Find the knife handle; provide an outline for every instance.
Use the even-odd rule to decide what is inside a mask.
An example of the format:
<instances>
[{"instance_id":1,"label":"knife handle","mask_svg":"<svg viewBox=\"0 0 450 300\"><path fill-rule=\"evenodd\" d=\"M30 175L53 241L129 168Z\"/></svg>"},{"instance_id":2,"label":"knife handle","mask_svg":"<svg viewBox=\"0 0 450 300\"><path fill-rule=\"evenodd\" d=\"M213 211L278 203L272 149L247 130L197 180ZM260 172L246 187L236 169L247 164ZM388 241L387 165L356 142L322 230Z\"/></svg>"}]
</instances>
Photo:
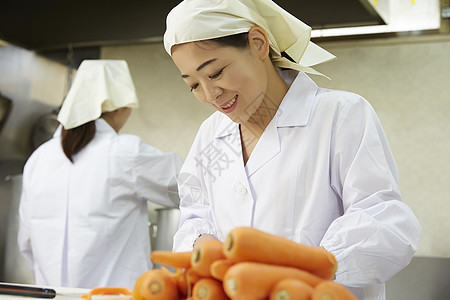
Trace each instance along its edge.
<instances>
[{"instance_id":1,"label":"knife handle","mask_svg":"<svg viewBox=\"0 0 450 300\"><path fill-rule=\"evenodd\" d=\"M0 283L0 294L14 295L19 296L23 296L41 298L54 298L56 295L56 291L52 289L48 288L43 288L21 285L20 285Z\"/></svg>"}]
</instances>

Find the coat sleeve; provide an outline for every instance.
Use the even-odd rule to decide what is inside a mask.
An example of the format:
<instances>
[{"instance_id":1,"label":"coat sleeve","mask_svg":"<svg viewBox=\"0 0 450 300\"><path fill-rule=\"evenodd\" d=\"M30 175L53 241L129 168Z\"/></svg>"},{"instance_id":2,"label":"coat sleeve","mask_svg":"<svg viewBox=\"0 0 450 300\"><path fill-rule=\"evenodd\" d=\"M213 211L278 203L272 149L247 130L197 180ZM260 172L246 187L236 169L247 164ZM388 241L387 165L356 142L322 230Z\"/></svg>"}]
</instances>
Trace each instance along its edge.
<instances>
[{"instance_id":1,"label":"coat sleeve","mask_svg":"<svg viewBox=\"0 0 450 300\"><path fill-rule=\"evenodd\" d=\"M210 201L205 186L203 172L201 165L197 163L196 157L201 147L201 132L197 136L185 161L178 177L178 187L180 198L180 225L178 230L174 236L174 251L189 251L193 249L194 242L201 234L209 234L217 236L217 232L213 220L210 207Z\"/></svg>"},{"instance_id":2,"label":"coat sleeve","mask_svg":"<svg viewBox=\"0 0 450 300\"><path fill-rule=\"evenodd\" d=\"M338 263L338 269L336 273L336 281L342 284L353 287L360 287L384 283L408 264L417 249L421 228L417 219L410 208L402 201L398 184L398 171L381 125L375 113L369 103L363 99L355 95L356 101L350 101L343 106L337 117L333 144L331 154L331 184L336 193L341 196L344 214L333 221L322 239L321 245L336 256Z\"/></svg>"},{"instance_id":3,"label":"coat sleeve","mask_svg":"<svg viewBox=\"0 0 450 300\"><path fill-rule=\"evenodd\" d=\"M176 177L182 165L182 159L175 153L164 153L156 148L144 143L139 138L137 149L137 153L135 153L131 171L132 180L138 194L142 199L156 203L164 207L176 207L179 203L179 199L177 187Z\"/></svg>"}]
</instances>

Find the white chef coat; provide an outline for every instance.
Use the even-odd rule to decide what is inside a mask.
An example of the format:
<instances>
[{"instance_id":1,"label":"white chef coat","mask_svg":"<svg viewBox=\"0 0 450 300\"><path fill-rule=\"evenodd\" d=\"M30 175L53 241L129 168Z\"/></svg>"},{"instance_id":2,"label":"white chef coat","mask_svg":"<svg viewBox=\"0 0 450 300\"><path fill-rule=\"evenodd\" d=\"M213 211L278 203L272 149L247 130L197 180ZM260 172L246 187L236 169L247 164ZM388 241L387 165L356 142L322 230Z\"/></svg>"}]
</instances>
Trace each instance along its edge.
<instances>
[{"instance_id":1,"label":"white chef coat","mask_svg":"<svg viewBox=\"0 0 450 300\"><path fill-rule=\"evenodd\" d=\"M201 234L212 234L223 241L228 233L235 226L250 226L312 246L322 246L335 255L338 262L336 281L349 287L361 299L385 299L384 283L408 264L417 248L421 228L413 212L401 200L398 184L398 171L381 125L373 109L365 99L353 93L319 88L306 74L293 71L282 71L281 76L291 85L275 116L265 130L244 166L239 126L222 113L216 112L202 124L179 175L179 183L181 217L179 229L174 237L174 249L181 252L192 248L194 240Z\"/></svg>"},{"instance_id":2,"label":"white chef coat","mask_svg":"<svg viewBox=\"0 0 450 300\"><path fill-rule=\"evenodd\" d=\"M147 200L165 206L176 207L179 202L176 184L176 176L182 163L178 155L172 153L166 154L155 148L143 143L139 137L125 134L117 134L109 124L102 119L95 120L96 130L93 140L78 153L73 156L73 165L64 154L61 146L60 127L52 139L45 143L32 154L25 165L23 177L23 188L19 212L20 223L18 237L19 248L25 257L32 265L36 284L40 285L88 288L107 286L115 286L132 288L138 276L152 268L149 257L150 252Z\"/></svg>"}]
</instances>

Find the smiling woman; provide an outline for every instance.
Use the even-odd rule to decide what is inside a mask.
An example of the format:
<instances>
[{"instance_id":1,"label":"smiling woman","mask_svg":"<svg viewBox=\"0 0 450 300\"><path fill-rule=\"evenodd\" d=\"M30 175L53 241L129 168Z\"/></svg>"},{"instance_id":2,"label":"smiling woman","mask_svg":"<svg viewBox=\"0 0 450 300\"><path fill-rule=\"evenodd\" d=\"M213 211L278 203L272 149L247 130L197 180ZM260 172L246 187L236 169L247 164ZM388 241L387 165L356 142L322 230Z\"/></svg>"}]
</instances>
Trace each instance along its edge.
<instances>
[{"instance_id":1,"label":"smiling woman","mask_svg":"<svg viewBox=\"0 0 450 300\"><path fill-rule=\"evenodd\" d=\"M179 182L181 218L180 227L174 238L175 251L187 251L210 239L223 240L232 229L239 226L249 226L311 246L324 248L335 256L338 262L336 281L349 287L360 300L385 300L384 282L408 264L417 247L421 228L411 209L401 201L397 168L379 120L371 105L361 96L347 92L319 88L305 73L321 75L310 66L331 60L334 56L309 41L311 29L270 0L185 0L172 10L167 17L167 28L164 38L165 48L180 71L183 79L200 102L211 106L218 111L203 122L178 177ZM217 40L224 36L232 40L246 38L246 42L235 44Z\"/></svg>"}]
</instances>

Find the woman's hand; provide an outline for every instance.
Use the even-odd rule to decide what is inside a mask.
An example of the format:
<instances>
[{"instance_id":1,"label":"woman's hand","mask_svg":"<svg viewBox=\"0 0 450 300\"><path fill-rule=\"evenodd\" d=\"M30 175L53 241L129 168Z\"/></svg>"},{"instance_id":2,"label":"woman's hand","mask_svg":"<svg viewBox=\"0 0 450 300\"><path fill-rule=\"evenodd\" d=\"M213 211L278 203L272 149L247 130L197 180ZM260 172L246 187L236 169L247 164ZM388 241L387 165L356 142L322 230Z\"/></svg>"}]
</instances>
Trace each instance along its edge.
<instances>
[{"instance_id":1,"label":"woman's hand","mask_svg":"<svg viewBox=\"0 0 450 300\"><path fill-rule=\"evenodd\" d=\"M210 240L217 240L217 239L214 235L208 234L203 234L199 236L194 242L193 248L195 249L198 245L205 241Z\"/></svg>"}]
</instances>

